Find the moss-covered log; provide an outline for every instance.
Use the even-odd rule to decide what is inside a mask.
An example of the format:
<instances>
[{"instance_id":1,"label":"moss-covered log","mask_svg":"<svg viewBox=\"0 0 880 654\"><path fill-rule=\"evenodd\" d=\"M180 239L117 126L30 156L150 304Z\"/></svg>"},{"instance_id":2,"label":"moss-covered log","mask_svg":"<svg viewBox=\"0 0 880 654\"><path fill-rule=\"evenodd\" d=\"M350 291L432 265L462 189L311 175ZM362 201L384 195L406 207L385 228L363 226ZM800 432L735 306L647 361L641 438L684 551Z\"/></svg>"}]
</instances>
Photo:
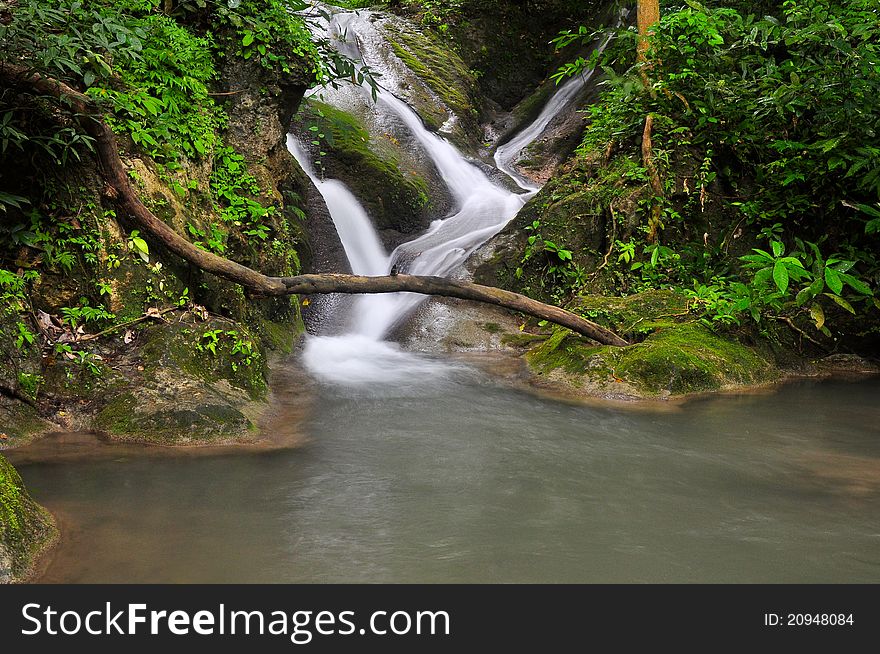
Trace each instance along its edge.
<instances>
[{"instance_id":1,"label":"moss-covered log","mask_svg":"<svg viewBox=\"0 0 880 654\"><path fill-rule=\"evenodd\" d=\"M118 147L114 133L104 121L102 110L90 98L61 82L20 66L0 63L0 77L10 83L27 87L41 94L52 96L72 108L83 128L95 140L95 149L103 169L103 174L125 212L137 226L150 234L170 251L202 270L238 283L257 295L270 296L321 293L375 293L410 292L451 297L488 303L523 313L561 325L604 344L619 346L627 345L626 341L608 330L561 308L542 303L517 293L457 280L403 275L370 278L338 274L304 275L285 278L268 276L232 261L196 247L153 214L141 201L129 182L127 173L118 153Z\"/></svg>"}]
</instances>

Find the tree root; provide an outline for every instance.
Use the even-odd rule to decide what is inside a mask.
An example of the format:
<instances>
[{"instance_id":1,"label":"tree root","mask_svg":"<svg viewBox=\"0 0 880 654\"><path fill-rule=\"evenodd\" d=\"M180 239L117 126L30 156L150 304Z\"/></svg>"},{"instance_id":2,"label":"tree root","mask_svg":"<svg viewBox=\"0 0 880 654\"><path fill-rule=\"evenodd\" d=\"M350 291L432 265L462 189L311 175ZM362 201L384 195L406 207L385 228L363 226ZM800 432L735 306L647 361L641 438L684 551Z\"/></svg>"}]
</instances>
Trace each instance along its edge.
<instances>
[{"instance_id":1,"label":"tree root","mask_svg":"<svg viewBox=\"0 0 880 654\"><path fill-rule=\"evenodd\" d=\"M656 243L662 226L661 219L662 208L661 200L664 196L663 185L657 168L654 162L652 144L653 114L647 114L645 121L641 149L643 164L648 174L650 183L654 196L649 223L649 232L646 240L651 243Z\"/></svg>"}]
</instances>

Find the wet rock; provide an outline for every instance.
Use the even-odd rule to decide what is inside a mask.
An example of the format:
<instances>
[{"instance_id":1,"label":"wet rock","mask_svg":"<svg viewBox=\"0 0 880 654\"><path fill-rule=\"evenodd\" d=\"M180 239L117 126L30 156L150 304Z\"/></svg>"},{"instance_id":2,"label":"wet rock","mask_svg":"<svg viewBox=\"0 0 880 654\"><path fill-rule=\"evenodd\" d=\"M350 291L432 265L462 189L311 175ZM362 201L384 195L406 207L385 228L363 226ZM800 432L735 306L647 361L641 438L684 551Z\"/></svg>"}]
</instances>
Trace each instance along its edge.
<instances>
[{"instance_id":1,"label":"wet rock","mask_svg":"<svg viewBox=\"0 0 880 654\"><path fill-rule=\"evenodd\" d=\"M32 574L40 556L53 545L57 538L57 531L54 520L49 513L32 499L26 490L18 473L4 457L0 454L0 583L11 583L25 581Z\"/></svg>"}]
</instances>

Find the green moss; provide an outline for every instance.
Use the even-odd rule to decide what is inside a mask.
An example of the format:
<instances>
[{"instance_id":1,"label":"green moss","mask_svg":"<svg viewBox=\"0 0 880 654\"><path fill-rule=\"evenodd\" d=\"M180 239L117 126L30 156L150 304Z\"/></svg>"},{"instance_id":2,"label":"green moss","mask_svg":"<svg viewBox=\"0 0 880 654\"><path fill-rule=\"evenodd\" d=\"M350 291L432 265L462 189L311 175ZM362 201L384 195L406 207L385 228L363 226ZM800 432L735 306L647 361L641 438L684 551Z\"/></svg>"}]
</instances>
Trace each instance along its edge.
<instances>
[{"instance_id":1,"label":"green moss","mask_svg":"<svg viewBox=\"0 0 880 654\"><path fill-rule=\"evenodd\" d=\"M231 324L227 321L212 320L196 325L168 325L152 328L147 332L143 353L145 376L149 377L158 369L178 368L184 372L210 383L223 379L247 392L252 399L264 399L268 391L267 382L268 368L265 356L256 339L248 328L240 324ZM244 352L236 351L236 342L250 345L250 349ZM216 342L206 334L216 333Z\"/></svg>"},{"instance_id":2,"label":"green moss","mask_svg":"<svg viewBox=\"0 0 880 654\"><path fill-rule=\"evenodd\" d=\"M715 390L738 385L754 385L774 380L777 374L770 364L753 350L735 341L722 338L696 323L670 325L659 329L641 343L623 348L591 345L562 329L557 329L546 341L529 351L526 361L538 374L548 374L557 371L563 372L576 387L589 380L592 384L611 389L619 382L624 382L643 396L680 395Z\"/></svg>"},{"instance_id":3,"label":"green moss","mask_svg":"<svg viewBox=\"0 0 880 654\"><path fill-rule=\"evenodd\" d=\"M610 297L595 295L580 296L574 299L567 308L590 320L609 328L629 340L636 340L661 328L672 326L689 316L686 297L672 290L649 290L645 292L624 297Z\"/></svg>"},{"instance_id":4,"label":"green moss","mask_svg":"<svg viewBox=\"0 0 880 654\"><path fill-rule=\"evenodd\" d=\"M474 75L455 52L429 32L420 32L404 30L398 24L385 24L385 30L392 48L395 53L447 106L461 120L472 121L479 116L478 103L478 94Z\"/></svg>"},{"instance_id":5,"label":"green moss","mask_svg":"<svg viewBox=\"0 0 880 654\"><path fill-rule=\"evenodd\" d=\"M31 498L27 492L18 473L4 457L0 454L0 583L23 580L31 571L37 557L58 535L51 515Z\"/></svg>"},{"instance_id":6,"label":"green moss","mask_svg":"<svg viewBox=\"0 0 880 654\"><path fill-rule=\"evenodd\" d=\"M133 394L129 392L115 397L99 412L94 421L94 427L98 430L102 430L114 435L135 435L142 432L142 427L136 417L135 410L137 406L137 400Z\"/></svg>"},{"instance_id":7,"label":"green moss","mask_svg":"<svg viewBox=\"0 0 880 654\"><path fill-rule=\"evenodd\" d=\"M640 344L625 349L617 359L615 370L618 376L652 393L665 389L674 395L719 389L726 386L756 384L771 380L774 374L770 364L749 348L735 341L723 338L702 327L695 325L679 325L660 330Z\"/></svg>"},{"instance_id":8,"label":"green moss","mask_svg":"<svg viewBox=\"0 0 880 654\"><path fill-rule=\"evenodd\" d=\"M144 405L143 398L136 397L130 392L112 399L97 416L94 422L94 428L121 440L130 440L166 444L191 444L203 442L211 443L229 437L239 438L243 432L253 431L254 425L242 412L230 405L217 400L193 403L191 405L159 408Z\"/></svg>"},{"instance_id":9,"label":"green moss","mask_svg":"<svg viewBox=\"0 0 880 654\"><path fill-rule=\"evenodd\" d=\"M364 125L353 115L317 101L311 100L301 108L296 119L308 133L313 135L328 156L319 158L327 176L342 180L363 203L379 229L393 229L407 233L424 227L429 205L429 191L427 182L415 172L402 170L396 143L390 139L372 138ZM317 131L308 128L317 127Z\"/></svg>"}]
</instances>

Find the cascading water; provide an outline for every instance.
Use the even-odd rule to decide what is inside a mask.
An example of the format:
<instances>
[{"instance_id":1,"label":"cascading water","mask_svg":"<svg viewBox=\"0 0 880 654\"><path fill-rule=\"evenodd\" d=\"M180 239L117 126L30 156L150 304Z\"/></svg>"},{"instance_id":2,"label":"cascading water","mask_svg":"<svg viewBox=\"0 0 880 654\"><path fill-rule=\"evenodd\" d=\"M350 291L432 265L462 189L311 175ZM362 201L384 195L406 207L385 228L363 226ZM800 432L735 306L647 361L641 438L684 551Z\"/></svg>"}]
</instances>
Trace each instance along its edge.
<instances>
[{"instance_id":1,"label":"cascading water","mask_svg":"<svg viewBox=\"0 0 880 654\"><path fill-rule=\"evenodd\" d=\"M325 26L325 33L347 57L382 74L383 86L373 110L386 119L403 125L440 173L456 205L451 215L433 222L424 234L397 247L391 255L386 254L365 209L340 181L320 179L309 161L305 150L292 135L288 141L289 149L323 195L354 273L368 275L388 274L393 263L412 275L448 275L461 265L475 249L503 228L538 188L515 172L512 163L522 149L541 134L555 115L571 105L579 96L589 76L574 78L560 88L535 121L496 152L495 159L499 169L508 174L524 192L517 194L492 181L478 166L464 158L450 142L427 130L416 112L394 94L402 90L396 74L402 63L386 51L384 40L371 19L372 12L335 12ZM438 373L451 367L400 350L394 345L380 339L424 298L416 294L400 293L388 295L367 295L359 297L352 308L351 332L342 336L309 336L304 349L303 361L313 374L326 381L349 384L422 380L427 372ZM333 105L334 92L327 90L323 99ZM356 93L367 93L366 89L356 88Z\"/></svg>"}]
</instances>

